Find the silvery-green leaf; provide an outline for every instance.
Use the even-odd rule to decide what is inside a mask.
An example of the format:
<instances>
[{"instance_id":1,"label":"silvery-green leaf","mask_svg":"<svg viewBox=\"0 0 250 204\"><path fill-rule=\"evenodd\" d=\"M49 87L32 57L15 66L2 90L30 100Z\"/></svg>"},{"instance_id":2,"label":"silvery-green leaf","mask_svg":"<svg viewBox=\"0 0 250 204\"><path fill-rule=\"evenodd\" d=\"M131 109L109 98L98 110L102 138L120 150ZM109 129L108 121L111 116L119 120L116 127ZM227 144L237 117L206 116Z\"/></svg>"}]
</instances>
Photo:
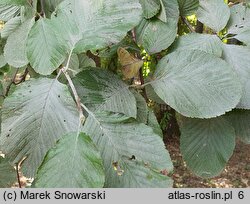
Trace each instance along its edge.
<instances>
[{"instance_id":1,"label":"silvery-green leaf","mask_svg":"<svg viewBox=\"0 0 250 204\"><path fill-rule=\"evenodd\" d=\"M243 94L241 99L238 105L236 106L239 108L250 109L250 79L250 52L250 48L244 46L234 45L228 45L224 44L223 47L223 59L225 59L233 68L237 73L240 78L241 83L243 88Z\"/></svg>"},{"instance_id":2,"label":"silvery-green leaf","mask_svg":"<svg viewBox=\"0 0 250 204\"><path fill-rule=\"evenodd\" d=\"M78 134L77 132L73 132L66 135L62 137L56 145L56 146L49 150L41 166L40 166L34 182L34 187L45 188L103 188L105 179L104 176L104 169L101 157L90 137L83 133Z\"/></svg>"},{"instance_id":3,"label":"silvery-green leaf","mask_svg":"<svg viewBox=\"0 0 250 204\"><path fill-rule=\"evenodd\" d=\"M190 33L192 34L189 34L179 37L171 47L173 51L190 50L198 50L213 54L219 57L223 56L222 55L222 45L223 45L221 41L216 35L204 34L194 33Z\"/></svg>"},{"instance_id":4,"label":"silvery-green leaf","mask_svg":"<svg viewBox=\"0 0 250 204\"><path fill-rule=\"evenodd\" d=\"M181 131L180 146L181 152L185 161L190 169L197 175L206 178L217 176L224 168L229 159L232 155L235 147L235 133L234 129L229 122L222 117L218 118L208 119L203 120L199 119L184 118L181 124Z\"/></svg>"},{"instance_id":5,"label":"silvery-green leaf","mask_svg":"<svg viewBox=\"0 0 250 204\"><path fill-rule=\"evenodd\" d=\"M157 187L168 187L172 186L172 182L169 177L161 174L161 171L171 172L173 167L172 166L171 160L160 137L153 132L152 128L134 121L123 115L119 114L98 113L98 114L91 112L87 119L83 129L92 139L101 153L104 163L106 179L105 187L120 187L118 188L127 187L142 188Z\"/></svg>"},{"instance_id":6,"label":"silvery-green leaf","mask_svg":"<svg viewBox=\"0 0 250 204\"><path fill-rule=\"evenodd\" d=\"M84 104L92 111L96 112L109 111L118 113L122 113L130 117L136 118L136 101L134 95L130 91L128 86L118 78L118 76L108 71L96 68L90 68L83 71L77 74L73 81L79 96Z\"/></svg>"},{"instance_id":7,"label":"silvery-green leaf","mask_svg":"<svg viewBox=\"0 0 250 204\"><path fill-rule=\"evenodd\" d=\"M242 88L238 77L229 64L228 64L223 60L213 55L201 51L195 50L181 51L174 52L162 58L158 64L154 75L154 79L151 84L158 96L173 108L184 116L202 118L208 118L221 115L235 107L238 103L242 95Z\"/></svg>"},{"instance_id":8,"label":"silvery-green leaf","mask_svg":"<svg viewBox=\"0 0 250 204\"><path fill-rule=\"evenodd\" d=\"M40 78L26 82L17 87L14 93L5 98L2 109L2 118L0 143L3 153L7 154L11 161L14 163L21 161L25 157L27 157L22 165L22 170L25 176L30 177L34 177L37 169L40 165L45 155L50 148L54 146L57 140L67 133L77 130L79 118L75 103L71 96L67 86L60 83L55 79Z\"/></svg>"},{"instance_id":9,"label":"silvery-green leaf","mask_svg":"<svg viewBox=\"0 0 250 204\"><path fill-rule=\"evenodd\" d=\"M19 26L16 30L11 33L7 40L4 50L4 55L7 62L10 65L17 68L22 67L28 64L29 62L27 57L27 53L26 44L28 39L28 35L30 31L31 27L35 24L34 18L33 18L26 21Z\"/></svg>"},{"instance_id":10,"label":"silvery-green leaf","mask_svg":"<svg viewBox=\"0 0 250 204\"><path fill-rule=\"evenodd\" d=\"M179 8L181 17L182 16L188 16L194 14L197 10L199 6L199 0L178 0Z\"/></svg>"},{"instance_id":11,"label":"silvery-green leaf","mask_svg":"<svg viewBox=\"0 0 250 204\"><path fill-rule=\"evenodd\" d=\"M228 6L224 1L225 0L200 0L200 6L197 12L197 16L199 21L200 21L211 28L217 32L221 31L226 26L228 21L230 17L230 10Z\"/></svg>"}]
</instances>

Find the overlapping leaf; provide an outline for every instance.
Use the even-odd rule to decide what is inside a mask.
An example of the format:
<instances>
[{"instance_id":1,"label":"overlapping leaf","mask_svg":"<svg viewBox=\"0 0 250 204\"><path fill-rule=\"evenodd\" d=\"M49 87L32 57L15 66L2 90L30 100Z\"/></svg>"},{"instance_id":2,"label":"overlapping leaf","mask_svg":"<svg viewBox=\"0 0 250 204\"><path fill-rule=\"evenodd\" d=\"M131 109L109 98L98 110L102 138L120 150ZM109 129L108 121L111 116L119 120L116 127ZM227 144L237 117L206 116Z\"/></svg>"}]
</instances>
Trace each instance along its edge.
<instances>
[{"instance_id":1,"label":"overlapping leaf","mask_svg":"<svg viewBox=\"0 0 250 204\"><path fill-rule=\"evenodd\" d=\"M250 111L248 110L240 110L236 109L224 116L231 124L234 127L236 134L244 143L249 144L250 144L250 128L249 124L250 122Z\"/></svg>"},{"instance_id":2,"label":"overlapping leaf","mask_svg":"<svg viewBox=\"0 0 250 204\"><path fill-rule=\"evenodd\" d=\"M178 22L179 16L179 8L177 0L160 0L161 6L161 10L157 17L162 21L166 23L170 20L175 22L176 23Z\"/></svg>"},{"instance_id":3,"label":"overlapping leaf","mask_svg":"<svg viewBox=\"0 0 250 204\"><path fill-rule=\"evenodd\" d=\"M4 67L6 64L7 63L4 57L3 48L4 48L4 44L2 40L0 38L0 68Z\"/></svg>"},{"instance_id":4,"label":"overlapping leaf","mask_svg":"<svg viewBox=\"0 0 250 204\"><path fill-rule=\"evenodd\" d=\"M247 44L250 44L250 9L244 6L242 5L244 4L238 4L236 5L235 5L230 8L231 14L230 19L227 26L229 35L230 34L235 34L237 35L233 37Z\"/></svg>"},{"instance_id":5,"label":"overlapping leaf","mask_svg":"<svg viewBox=\"0 0 250 204\"><path fill-rule=\"evenodd\" d=\"M2 111L2 130L0 139L1 149L5 153L7 154L13 163L18 162L25 157L27 157L22 166L22 170L26 176L33 177L37 169L41 163L46 153L55 143L61 136L68 132L75 131L77 128L79 119L75 103L71 97L66 85L59 84L58 80L42 78L41 79L33 80L20 85L12 95L5 99Z\"/></svg>"},{"instance_id":6,"label":"overlapping leaf","mask_svg":"<svg viewBox=\"0 0 250 204\"><path fill-rule=\"evenodd\" d=\"M143 10L144 17L148 19L153 17L159 12L161 7L160 2L159 0L139 0L140 4L141 3Z\"/></svg>"},{"instance_id":7,"label":"overlapping leaf","mask_svg":"<svg viewBox=\"0 0 250 204\"><path fill-rule=\"evenodd\" d=\"M65 59L67 54L66 46L60 40L60 38L57 38L54 29L53 22L48 19L41 19L36 21L29 34L27 44L27 55L31 65L37 73L44 75L49 75L56 69L60 66Z\"/></svg>"},{"instance_id":8,"label":"overlapping leaf","mask_svg":"<svg viewBox=\"0 0 250 204\"><path fill-rule=\"evenodd\" d=\"M3 28L3 30L2 28L0 32L1 34L1 38L6 39L7 39L10 34L18 28L21 24L21 17L19 16L17 17L15 17L6 22Z\"/></svg>"},{"instance_id":9,"label":"overlapping leaf","mask_svg":"<svg viewBox=\"0 0 250 204\"><path fill-rule=\"evenodd\" d=\"M0 156L0 188L4 188L11 187L16 180L16 175L13 165L12 167L7 159Z\"/></svg>"},{"instance_id":10,"label":"overlapping leaf","mask_svg":"<svg viewBox=\"0 0 250 204\"><path fill-rule=\"evenodd\" d=\"M20 6L13 6L2 4L0 4L0 20L3 21L7 21L20 14Z\"/></svg>"},{"instance_id":11,"label":"overlapping leaf","mask_svg":"<svg viewBox=\"0 0 250 204\"><path fill-rule=\"evenodd\" d=\"M149 20L143 19L140 24L137 28L136 30L137 36L137 43L142 45L150 55L161 51L168 48L174 41L176 37L177 31L177 26L175 21L171 19L170 19L165 23L158 19L153 19Z\"/></svg>"},{"instance_id":12,"label":"overlapping leaf","mask_svg":"<svg viewBox=\"0 0 250 204\"><path fill-rule=\"evenodd\" d=\"M185 35L178 38L175 42L172 47L171 47L173 51L190 50L199 50L216 55L216 56L221 57L222 55L222 45L223 45L221 41L216 35L204 34L193 33L191 34Z\"/></svg>"},{"instance_id":13,"label":"overlapping leaf","mask_svg":"<svg viewBox=\"0 0 250 204\"><path fill-rule=\"evenodd\" d=\"M29 32L34 23L34 18L33 18L26 21L22 24L8 37L4 50L4 55L7 62L10 65L17 68L22 67L28 64L29 60L28 62L26 51L26 45L28 37Z\"/></svg>"},{"instance_id":14,"label":"overlapping leaf","mask_svg":"<svg viewBox=\"0 0 250 204\"><path fill-rule=\"evenodd\" d=\"M218 32L224 28L227 24L230 17L230 10L226 3L224 3L224 0L208 0L210 1L204 0L200 0L200 6L197 12L198 20L205 24L211 28Z\"/></svg>"},{"instance_id":15,"label":"overlapping leaf","mask_svg":"<svg viewBox=\"0 0 250 204\"><path fill-rule=\"evenodd\" d=\"M182 16L188 16L194 14L197 10L199 6L199 0L178 0L179 8L181 17Z\"/></svg>"},{"instance_id":16,"label":"overlapping leaf","mask_svg":"<svg viewBox=\"0 0 250 204\"><path fill-rule=\"evenodd\" d=\"M40 167L34 183L34 187L39 187L60 188L100 188L104 186L104 169L101 157L90 137L83 133L78 134L77 132L66 134L62 139L60 139L56 146L49 151Z\"/></svg>"},{"instance_id":17,"label":"overlapping leaf","mask_svg":"<svg viewBox=\"0 0 250 204\"><path fill-rule=\"evenodd\" d=\"M138 24L141 18L142 11L141 6L138 0L115 0L117 1L109 0L102 1L96 0L81 0L83 1L75 0L65 0L58 6L57 11L57 18L60 22L60 18L64 18L65 20L59 24L63 27L68 24L75 25L74 31L71 26L67 31L68 35L72 35L72 31L75 37L77 28L79 32L81 38L76 46L75 50L80 53L89 50L95 50L104 47L113 43L117 43L123 39L128 31Z\"/></svg>"},{"instance_id":18,"label":"overlapping leaf","mask_svg":"<svg viewBox=\"0 0 250 204\"><path fill-rule=\"evenodd\" d=\"M169 177L161 175L161 171L170 172L172 169L172 164L169 156L160 137L153 132L153 129L143 124L138 123L121 114L95 113L90 113L84 126L83 131L90 135L100 151L103 159L106 174L106 187L170 187L172 182Z\"/></svg>"},{"instance_id":19,"label":"overlapping leaf","mask_svg":"<svg viewBox=\"0 0 250 204\"><path fill-rule=\"evenodd\" d=\"M204 120L198 119L186 118L181 121L181 131L180 148L184 159L190 169L197 175L203 177L213 177L219 174L224 168L227 162L233 153L235 145L235 135L234 128L226 120L221 117L217 118Z\"/></svg>"},{"instance_id":20,"label":"overlapping leaf","mask_svg":"<svg viewBox=\"0 0 250 204\"><path fill-rule=\"evenodd\" d=\"M98 69L90 69L81 72L77 74L73 81L76 87L77 92L85 105L91 110L96 112L107 111L122 113L130 117L136 118L136 101L134 96L129 90L127 85L120 80L117 76L110 72L104 70Z\"/></svg>"},{"instance_id":21,"label":"overlapping leaf","mask_svg":"<svg viewBox=\"0 0 250 204\"><path fill-rule=\"evenodd\" d=\"M137 109L137 116L136 118L138 122L143 123L153 128L153 131L158 135L162 137L163 137L162 131L160 126L154 113L147 105L146 101L145 100L141 94L135 91L133 91L133 93L136 99Z\"/></svg>"},{"instance_id":22,"label":"overlapping leaf","mask_svg":"<svg viewBox=\"0 0 250 204\"><path fill-rule=\"evenodd\" d=\"M154 79L151 84L157 94L169 105L183 115L190 117L207 118L213 117L221 115L235 107L241 98L242 90L238 77L232 69L229 64L213 55L200 51L195 50L193 51L178 51L168 55L165 57L158 63L156 71L154 75Z\"/></svg>"},{"instance_id":23,"label":"overlapping leaf","mask_svg":"<svg viewBox=\"0 0 250 204\"><path fill-rule=\"evenodd\" d=\"M241 99L240 102L237 107L239 108L250 109L250 85L249 81L250 77L250 49L247 47L236 45L225 45L224 43L223 48L223 57L234 69L237 73L241 80L241 83L243 87L243 94Z\"/></svg>"}]
</instances>

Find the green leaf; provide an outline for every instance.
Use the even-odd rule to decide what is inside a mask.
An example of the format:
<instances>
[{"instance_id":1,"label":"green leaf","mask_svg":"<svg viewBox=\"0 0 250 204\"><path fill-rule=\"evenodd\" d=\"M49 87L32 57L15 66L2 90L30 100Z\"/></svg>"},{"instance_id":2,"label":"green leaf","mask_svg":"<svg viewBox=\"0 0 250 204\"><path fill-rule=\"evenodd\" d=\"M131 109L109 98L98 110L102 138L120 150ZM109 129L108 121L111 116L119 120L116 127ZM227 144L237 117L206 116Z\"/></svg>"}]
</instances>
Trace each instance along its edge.
<instances>
[{"instance_id":1,"label":"green leaf","mask_svg":"<svg viewBox=\"0 0 250 204\"><path fill-rule=\"evenodd\" d=\"M198 10L199 4L199 0L178 0L179 8L181 17L182 16L188 16L193 14Z\"/></svg>"},{"instance_id":2,"label":"green leaf","mask_svg":"<svg viewBox=\"0 0 250 204\"><path fill-rule=\"evenodd\" d=\"M165 104L165 103L155 92L152 86L150 84L145 87L146 93L148 98L159 104Z\"/></svg>"},{"instance_id":3,"label":"green leaf","mask_svg":"<svg viewBox=\"0 0 250 204\"><path fill-rule=\"evenodd\" d=\"M4 188L11 187L16 180L16 174L14 169L13 166L11 166L7 159L0 156L0 188Z\"/></svg>"},{"instance_id":4,"label":"green leaf","mask_svg":"<svg viewBox=\"0 0 250 204\"><path fill-rule=\"evenodd\" d=\"M24 5L28 5L28 1L26 0L1 0L0 5L20 5L20 6Z\"/></svg>"},{"instance_id":5,"label":"green leaf","mask_svg":"<svg viewBox=\"0 0 250 204\"><path fill-rule=\"evenodd\" d=\"M77 91L82 101L90 110L95 112L108 111L122 113L130 117L136 118L136 101L133 95L129 90L128 86L118 78L118 76L110 72L103 70L99 69L95 69L91 69L85 70L76 75L76 76L73 80Z\"/></svg>"},{"instance_id":6,"label":"green leaf","mask_svg":"<svg viewBox=\"0 0 250 204\"><path fill-rule=\"evenodd\" d=\"M6 61L3 54L3 50L4 44L2 40L0 38L0 68L4 67L5 66L7 62Z\"/></svg>"},{"instance_id":7,"label":"green leaf","mask_svg":"<svg viewBox=\"0 0 250 204\"><path fill-rule=\"evenodd\" d=\"M172 171L172 165L171 160L160 137L153 132L152 128L145 125L137 123L125 116L120 114L114 114L100 113L96 114L91 112L88 117L84 126L83 131L87 133L93 140L101 153L104 163L106 179L105 187L112 187L170 187L172 184L171 179L169 177L161 175L161 171L165 170L168 172Z\"/></svg>"},{"instance_id":8,"label":"green leaf","mask_svg":"<svg viewBox=\"0 0 250 204\"><path fill-rule=\"evenodd\" d=\"M152 127L153 131L157 134L163 138L163 134L161 128L153 111L148 107L146 102L142 95L136 91L133 91L133 93L136 99L137 109L137 115L136 119L139 123L143 123L151 127Z\"/></svg>"},{"instance_id":9,"label":"green leaf","mask_svg":"<svg viewBox=\"0 0 250 204\"><path fill-rule=\"evenodd\" d=\"M197 12L197 16L199 21L200 21L209 27L218 32L222 30L227 24L230 17L230 10L228 6L224 1L225 0L208 0L210 1L204 0L200 0L200 6Z\"/></svg>"},{"instance_id":10,"label":"green leaf","mask_svg":"<svg viewBox=\"0 0 250 204\"><path fill-rule=\"evenodd\" d=\"M249 81L250 77L250 49L247 47L236 45L228 45L224 44L223 47L223 57L234 69L237 73L241 80L242 85L243 89L243 95L237 107L239 108L250 109L250 85Z\"/></svg>"},{"instance_id":11,"label":"green leaf","mask_svg":"<svg viewBox=\"0 0 250 204\"><path fill-rule=\"evenodd\" d=\"M241 98L242 91L241 85L237 76L230 66L223 60L205 52L195 50L193 51L180 51L174 52L164 57L158 64L154 76L155 80L151 82L151 84L158 96L173 108L184 116L202 118L208 118L221 115L235 107Z\"/></svg>"},{"instance_id":12,"label":"green leaf","mask_svg":"<svg viewBox=\"0 0 250 204\"><path fill-rule=\"evenodd\" d=\"M1 38L6 39L8 38L10 34L14 32L21 24L21 17L19 16L17 17L15 17L11 19L4 24L4 26L0 32L1 32Z\"/></svg>"},{"instance_id":13,"label":"green leaf","mask_svg":"<svg viewBox=\"0 0 250 204\"><path fill-rule=\"evenodd\" d=\"M96 67L96 64L94 60L90 58L85 54L80 54L78 55L79 61L79 70L82 70L87 67Z\"/></svg>"},{"instance_id":14,"label":"green leaf","mask_svg":"<svg viewBox=\"0 0 250 204\"><path fill-rule=\"evenodd\" d=\"M29 34L27 44L27 55L32 67L33 67L36 72L42 75L49 75L61 65L65 59L67 54L66 49L59 37L58 39L54 31L53 23L50 19L42 19L38 20L32 28Z\"/></svg>"},{"instance_id":15,"label":"green leaf","mask_svg":"<svg viewBox=\"0 0 250 204\"><path fill-rule=\"evenodd\" d=\"M36 170L40 165L47 151L54 146L56 141L63 135L66 133L74 131L77 129L79 118L75 103L72 98L68 90L67 86L60 83L54 79L41 78L24 83L17 87L14 93L5 99L2 110L2 130L0 140L1 148L4 153L8 155L13 163L18 162L27 156L22 166L22 170L27 177L34 177Z\"/></svg>"},{"instance_id":16,"label":"green leaf","mask_svg":"<svg viewBox=\"0 0 250 204\"><path fill-rule=\"evenodd\" d=\"M241 4L236 4L230 8L231 14L230 19L227 26L229 35L230 34L240 34L250 29L250 9L249 9Z\"/></svg>"},{"instance_id":17,"label":"green leaf","mask_svg":"<svg viewBox=\"0 0 250 204\"><path fill-rule=\"evenodd\" d=\"M103 188L105 180L104 173L104 169L101 157L90 137L83 133L78 134L77 132L66 134L62 139L61 138L54 148L51 149L47 154L42 164L39 168L37 175L34 182L34 187L43 188Z\"/></svg>"},{"instance_id":18,"label":"green leaf","mask_svg":"<svg viewBox=\"0 0 250 204\"><path fill-rule=\"evenodd\" d=\"M14 17L18 16L20 13L20 6L16 6L2 5L0 3L0 20L3 21L7 21L13 18Z\"/></svg>"},{"instance_id":19,"label":"green leaf","mask_svg":"<svg viewBox=\"0 0 250 204\"><path fill-rule=\"evenodd\" d=\"M159 12L161 7L160 2L159 0L139 0L142 6L143 10L144 17L147 19L154 17Z\"/></svg>"},{"instance_id":20,"label":"green leaf","mask_svg":"<svg viewBox=\"0 0 250 204\"><path fill-rule=\"evenodd\" d=\"M57 6L63 1L65 0L47 0L45 1L44 2L45 14L47 18L51 16L51 15L54 11Z\"/></svg>"},{"instance_id":21,"label":"green leaf","mask_svg":"<svg viewBox=\"0 0 250 204\"><path fill-rule=\"evenodd\" d=\"M250 111L248 110L240 110L236 109L228 113L224 116L231 124L234 128L237 136L245 143L248 144L250 144L250 128L249 124L250 120Z\"/></svg>"},{"instance_id":22,"label":"green leaf","mask_svg":"<svg viewBox=\"0 0 250 204\"><path fill-rule=\"evenodd\" d=\"M176 22L172 19L170 19L165 23L158 19L154 19L150 20L143 19L140 24L136 29L137 43L142 45L149 54L152 54L157 53L168 48L174 41L176 37L177 31L177 26Z\"/></svg>"},{"instance_id":23,"label":"green leaf","mask_svg":"<svg viewBox=\"0 0 250 204\"><path fill-rule=\"evenodd\" d=\"M249 29L242 32L235 36L233 37L240 41L244 43L249 46L250 46L250 27Z\"/></svg>"},{"instance_id":24,"label":"green leaf","mask_svg":"<svg viewBox=\"0 0 250 204\"><path fill-rule=\"evenodd\" d=\"M179 37L171 47L173 51L190 50L198 50L213 54L219 57L223 56L222 55L222 45L223 45L221 41L216 35L204 34L194 33L193 33Z\"/></svg>"},{"instance_id":25,"label":"green leaf","mask_svg":"<svg viewBox=\"0 0 250 204\"><path fill-rule=\"evenodd\" d=\"M58 21L58 25L61 25L62 29L65 30L67 29L67 33L62 35L73 36L73 41L79 41L75 47L75 51L78 53L84 52L88 50L94 50L102 48L107 46L113 43L118 43L126 36L127 32L137 25L141 19L142 10L138 0L107 0L103 1L95 0L85 0L81 1L77 0L64 0L58 7L56 11L57 15L53 20ZM70 29L65 26L69 24L76 26L70 26ZM71 40L70 38L66 38L67 40ZM63 21L59 19L64 19Z\"/></svg>"},{"instance_id":26,"label":"green leaf","mask_svg":"<svg viewBox=\"0 0 250 204\"><path fill-rule=\"evenodd\" d=\"M22 24L8 37L4 50L4 55L7 62L10 65L17 68L22 67L28 64L29 62L27 58L26 49L26 45L28 37L29 32L35 21L34 22L34 18L33 18L26 21Z\"/></svg>"},{"instance_id":27,"label":"green leaf","mask_svg":"<svg viewBox=\"0 0 250 204\"><path fill-rule=\"evenodd\" d=\"M162 21L166 23L170 20L174 21L177 25L179 17L179 8L177 0L160 0L161 6L161 10L158 16L157 17Z\"/></svg>"},{"instance_id":28,"label":"green leaf","mask_svg":"<svg viewBox=\"0 0 250 204\"><path fill-rule=\"evenodd\" d=\"M181 121L181 131L180 146L181 152L185 161L190 169L197 175L206 178L217 176L224 168L227 162L232 155L235 147L235 133L233 127L225 120L221 117L217 118L211 119L206 119L206 120L186 118Z\"/></svg>"}]
</instances>

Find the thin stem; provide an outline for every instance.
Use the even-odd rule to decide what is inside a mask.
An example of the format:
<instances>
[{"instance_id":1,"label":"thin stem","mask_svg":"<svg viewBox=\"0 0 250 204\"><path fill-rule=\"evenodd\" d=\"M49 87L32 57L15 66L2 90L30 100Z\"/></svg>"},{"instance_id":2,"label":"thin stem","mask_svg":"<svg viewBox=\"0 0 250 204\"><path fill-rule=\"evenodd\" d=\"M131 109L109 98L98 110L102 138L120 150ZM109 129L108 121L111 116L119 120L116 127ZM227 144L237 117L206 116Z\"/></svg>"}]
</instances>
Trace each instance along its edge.
<instances>
[{"instance_id":1,"label":"thin stem","mask_svg":"<svg viewBox=\"0 0 250 204\"><path fill-rule=\"evenodd\" d=\"M182 21L186 24L190 31L194 33L195 31L195 30L189 22L185 17L181 16Z\"/></svg>"},{"instance_id":2,"label":"thin stem","mask_svg":"<svg viewBox=\"0 0 250 204\"><path fill-rule=\"evenodd\" d=\"M70 60L73 52L73 50L72 48L69 54L68 60L67 61L66 66L64 71L67 72L67 71L69 67Z\"/></svg>"},{"instance_id":3,"label":"thin stem","mask_svg":"<svg viewBox=\"0 0 250 204\"><path fill-rule=\"evenodd\" d=\"M45 4L44 0L40 0L41 10L42 14L46 19L45 9L44 2Z\"/></svg>"},{"instance_id":4,"label":"thin stem","mask_svg":"<svg viewBox=\"0 0 250 204\"><path fill-rule=\"evenodd\" d=\"M19 188L22 188L20 178L19 171L19 167L17 162L16 165L16 174L18 182Z\"/></svg>"},{"instance_id":5,"label":"thin stem","mask_svg":"<svg viewBox=\"0 0 250 204\"><path fill-rule=\"evenodd\" d=\"M129 85L130 88L143 89L148 85L151 85L149 84L153 83L153 81L148 82L143 84L136 85L138 84Z\"/></svg>"},{"instance_id":6,"label":"thin stem","mask_svg":"<svg viewBox=\"0 0 250 204\"><path fill-rule=\"evenodd\" d=\"M17 69L12 78L11 81L6 88L6 90L4 96L5 97L9 96L8 95L12 84L15 84L16 75L18 74L19 69Z\"/></svg>"}]
</instances>

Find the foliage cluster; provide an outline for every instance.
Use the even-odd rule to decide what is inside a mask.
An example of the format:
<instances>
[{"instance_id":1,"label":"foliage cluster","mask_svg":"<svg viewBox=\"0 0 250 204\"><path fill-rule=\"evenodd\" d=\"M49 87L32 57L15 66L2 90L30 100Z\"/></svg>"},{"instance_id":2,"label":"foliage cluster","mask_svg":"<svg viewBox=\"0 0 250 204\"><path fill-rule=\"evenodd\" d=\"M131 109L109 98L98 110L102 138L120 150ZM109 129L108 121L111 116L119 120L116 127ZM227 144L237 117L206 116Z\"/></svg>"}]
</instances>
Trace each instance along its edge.
<instances>
[{"instance_id":1,"label":"foliage cluster","mask_svg":"<svg viewBox=\"0 0 250 204\"><path fill-rule=\"evenodd\" d=\"M0 0L0 20L4 22L0 40L1 102L1 126L0 149L4 156L0 158L0 187L11 186L15 180L15 168L19 168L25 176L34 178L33 187L172 187L172 181L170 176L173 169L171 160L162 140L162 132L153 111L147 104L151 103L166 104L175 109L181 132L180 148L188 167L197 175L203 177L213 177L220 173L233 153L237 136L246 143L250 143L250 16L249 1L227 2L220 0L51 0L42 1L32 0ZM140 54L145 59L143 70L133 75L136 79L123 80L121 69L138 70ZM196 32L199 23L204 26L204 33ZM118 60L117 51L123 47L123 54Z\"/></svg>"}]
</instances>

